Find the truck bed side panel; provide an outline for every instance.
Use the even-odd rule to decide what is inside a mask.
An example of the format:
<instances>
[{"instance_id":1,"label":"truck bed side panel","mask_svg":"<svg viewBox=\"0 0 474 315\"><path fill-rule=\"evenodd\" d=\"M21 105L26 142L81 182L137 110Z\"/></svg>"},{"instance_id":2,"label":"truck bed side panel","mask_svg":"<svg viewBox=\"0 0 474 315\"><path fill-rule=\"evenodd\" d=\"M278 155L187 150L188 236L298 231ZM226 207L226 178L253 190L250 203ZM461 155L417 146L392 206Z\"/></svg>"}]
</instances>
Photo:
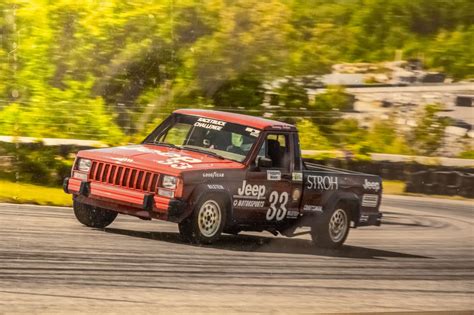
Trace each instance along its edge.
<instances>
[{"instance_id":1,"label":"truck bed side panel","mask_svg":"<svg viewBox=\"0 0 474 315\"><path fill-rule=\"evenodd\" d=\"M353 219L357 222L364 223L368 218L379 214L379 207L381 199L382 187L381 177L360 173L345 173L344 170L318 170L320 171L306 169L303 173L304 188L301 206L304 214L321 214L326 210L331 200L334 200L336 195L344 196L340 198L349 198L357 200L359 208L359 217Z\"/></svg>"}]
</instances>

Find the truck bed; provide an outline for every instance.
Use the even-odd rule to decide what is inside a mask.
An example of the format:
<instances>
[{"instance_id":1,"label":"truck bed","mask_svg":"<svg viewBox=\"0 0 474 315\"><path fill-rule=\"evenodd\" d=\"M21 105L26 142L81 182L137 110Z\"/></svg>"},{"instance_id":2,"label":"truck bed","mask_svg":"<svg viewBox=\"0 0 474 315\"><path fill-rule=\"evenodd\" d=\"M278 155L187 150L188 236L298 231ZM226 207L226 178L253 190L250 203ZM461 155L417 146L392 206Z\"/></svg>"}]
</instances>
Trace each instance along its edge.
<instances>
[{"instance_id":1,"label":"truck bed","mask_svg":"<svg viewBox=\"0 0 474 315\"><path fill-rule=\"evenodd\" d=\"M370 174L368 174L360 172L343 169L318 164L310 160L304 159L303 160L304 170L317 171L329 173L336 174L345 174L358 175L362 175L373 176Z\"/></svg>"}]
</instances>

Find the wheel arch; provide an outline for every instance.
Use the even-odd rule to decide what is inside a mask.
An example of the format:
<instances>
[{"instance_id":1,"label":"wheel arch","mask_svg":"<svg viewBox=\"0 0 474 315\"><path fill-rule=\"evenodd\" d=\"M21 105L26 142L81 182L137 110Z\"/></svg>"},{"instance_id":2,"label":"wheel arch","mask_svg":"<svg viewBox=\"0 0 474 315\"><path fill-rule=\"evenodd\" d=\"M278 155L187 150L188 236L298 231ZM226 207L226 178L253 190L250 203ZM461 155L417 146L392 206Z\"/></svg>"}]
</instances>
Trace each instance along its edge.
<instances>
[{"instance_id":1,"label":"wheel arch","mask_svg":"<svg viewBox=\"0 0 474 315\"><path fill-rule=\"evenodd\" d=\"M205 184L201 184L194 189L189 199L189 205L188 210L185 214L182 219L183 220L189 217L192 213L197 205L205 198L212 196L223 204L224 208L223 210L226 211L226 225L232 222L233 215L232 206L232 199L229 192L224 189L211 189Z\"/></svg>"},{"instance_id":2,"label":"wheel arch","mask_svg":"<svg viewBox=\"0 0 474 315\"><path fill-rule=\"evenodd\" d=\"M349 210L350 220L354 222L354 226L358 225L360 214L360 208L361 202L359 197L355 193L351 192L336 192L331 195L323 201L323 210L324 212L332 210L339 204L342 203L347 206L346 210Z\"/></svg>"}]
</instances>

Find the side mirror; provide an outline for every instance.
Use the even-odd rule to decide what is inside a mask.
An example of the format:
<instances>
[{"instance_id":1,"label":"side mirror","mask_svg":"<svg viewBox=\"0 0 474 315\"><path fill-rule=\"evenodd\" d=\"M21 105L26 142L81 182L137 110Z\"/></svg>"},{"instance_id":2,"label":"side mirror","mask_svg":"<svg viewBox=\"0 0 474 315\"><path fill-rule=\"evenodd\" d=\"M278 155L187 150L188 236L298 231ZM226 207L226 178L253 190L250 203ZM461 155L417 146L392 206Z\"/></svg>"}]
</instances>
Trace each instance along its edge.
<instances>
[{"instance_id":1,"label":"side mirror","mask_svg":"<svg viewBox=\"0 0 474 315\"><path fill-rule=\"evenodd\" d=\"M273 164L271 159L270 158L259 156L256 161L256 166L259 167L268 168L272 167Z\"/></svg>"}]
</instances>

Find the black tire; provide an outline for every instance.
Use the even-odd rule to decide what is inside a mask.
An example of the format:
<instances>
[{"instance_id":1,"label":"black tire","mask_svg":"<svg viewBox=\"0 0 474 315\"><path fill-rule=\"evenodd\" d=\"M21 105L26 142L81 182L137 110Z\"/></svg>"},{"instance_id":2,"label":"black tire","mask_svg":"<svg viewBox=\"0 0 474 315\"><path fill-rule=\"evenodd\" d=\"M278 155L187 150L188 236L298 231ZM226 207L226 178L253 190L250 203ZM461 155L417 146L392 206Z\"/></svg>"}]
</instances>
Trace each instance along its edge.
<instances>
[{"instance_id":1,"label":"black tire","mask_svg":"<svg viewBox=\"0 0 474 315\"><path fill-rule=\"evenodd\" d=\"M99 228L103 228L109 225L114 221L117 216L117 212L100 208L74 201L73 204L74 213L78 221L83 224L89 227Z\"/></svg>"},{"instance_id":2,"label":"black tire","mask_svg":"<svg viewBox=\"0 0 474 315\"><path fill-rule=\"evenodd\" d=\"M188 242L192 242L193 238L192 226L190 217L188 217L178 224L179 232L183 241Z\"/></svg>"},{"instance_id":3,"label":"black tire","mask_svg":"<svg viewBox=\"0 0 474 315\"><path fill-rule=\"evenodd\" d=\"M198 202L191 215L180 223L179 224L179 232L184 240L192 243L203 244L210 244L219 238L224 228L226 220L226 214L225 203L222 202L221 199L214 195L206 195Z\"/></svg>"},{"instance_id":4,"label":"black tire","mask_svg":"<svg viewBox=\"0 0 474 315\"><path fill-rule=\"evenodd\" d=\"M349 233L351 219L350 214L351 213L349 207L343 203L338 203L333 209L325 212L311 228L311 236L313 241L317 247L333 249L341 247L345 241Z\"/></svg>"}]
</instances>

